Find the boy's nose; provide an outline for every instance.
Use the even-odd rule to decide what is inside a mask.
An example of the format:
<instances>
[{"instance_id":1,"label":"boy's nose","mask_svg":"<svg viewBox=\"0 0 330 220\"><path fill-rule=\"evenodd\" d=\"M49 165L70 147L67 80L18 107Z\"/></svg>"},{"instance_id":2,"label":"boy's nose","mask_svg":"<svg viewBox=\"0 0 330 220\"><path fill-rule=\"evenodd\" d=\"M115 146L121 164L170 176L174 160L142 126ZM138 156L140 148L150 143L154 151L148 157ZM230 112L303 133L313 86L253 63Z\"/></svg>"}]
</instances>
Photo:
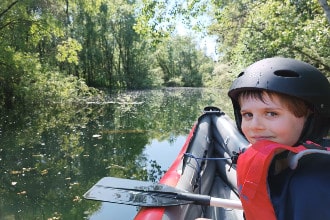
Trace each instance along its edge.
<instances>
[{"instance_id":1,"label":"boy's nose","mask_svg":"<svg viewBox=\"0 0 330 220\"><path fill-rule=\"evenodd\" d=\"M259 117L254 116L250 122L250 128L252 129L256 129L261 130L259 129L264 129L264 124L261 118Z\"/></svg>"}]
</instances>

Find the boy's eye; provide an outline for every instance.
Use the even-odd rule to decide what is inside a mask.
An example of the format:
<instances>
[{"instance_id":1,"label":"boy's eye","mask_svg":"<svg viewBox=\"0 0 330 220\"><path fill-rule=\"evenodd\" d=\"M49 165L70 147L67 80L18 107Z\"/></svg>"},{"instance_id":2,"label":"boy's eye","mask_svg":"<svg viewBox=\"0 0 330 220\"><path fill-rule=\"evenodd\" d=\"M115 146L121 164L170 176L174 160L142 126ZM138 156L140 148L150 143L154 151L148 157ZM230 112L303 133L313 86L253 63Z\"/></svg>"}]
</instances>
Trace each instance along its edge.
<instances>
[{"instance_id":1,"label":"boy's eye","mask_svg":"<svg viewBox=\"0 0 330 220\"><path fill-rule=\"evenodd\" d=\"M251 113L241 113L242 117L243 118L248 119L253 117L253 114Z\"/></svg>"},{"instance_id":2,"label":"boy's eye","mask_svg":"<svg viewBox=\"0 0 330 220\"><path fill-rule=\"evenodd\" d=\"M275 112L267 112L266 115L272 117L279 115Z\"/></svg>"}]
</instances>

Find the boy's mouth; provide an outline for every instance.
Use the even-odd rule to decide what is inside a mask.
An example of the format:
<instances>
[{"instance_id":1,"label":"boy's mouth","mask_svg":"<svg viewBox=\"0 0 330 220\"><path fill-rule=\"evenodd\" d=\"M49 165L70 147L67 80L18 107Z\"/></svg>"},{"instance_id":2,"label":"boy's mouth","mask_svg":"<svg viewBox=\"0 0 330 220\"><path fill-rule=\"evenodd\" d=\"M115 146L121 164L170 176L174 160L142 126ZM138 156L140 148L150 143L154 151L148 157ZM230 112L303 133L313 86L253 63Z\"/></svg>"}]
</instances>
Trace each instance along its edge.
<instances>
[{"instance_id":1,"label":"boy's mouth","mask_svg":"<svg viewBox=\"0 0 330 220\"><path fill-rule=\"evenodd\" d=\"M256 141L265 140L269 140L273 139L273 136L251 136L250 138Z\"/></svg>"}]
</instances>

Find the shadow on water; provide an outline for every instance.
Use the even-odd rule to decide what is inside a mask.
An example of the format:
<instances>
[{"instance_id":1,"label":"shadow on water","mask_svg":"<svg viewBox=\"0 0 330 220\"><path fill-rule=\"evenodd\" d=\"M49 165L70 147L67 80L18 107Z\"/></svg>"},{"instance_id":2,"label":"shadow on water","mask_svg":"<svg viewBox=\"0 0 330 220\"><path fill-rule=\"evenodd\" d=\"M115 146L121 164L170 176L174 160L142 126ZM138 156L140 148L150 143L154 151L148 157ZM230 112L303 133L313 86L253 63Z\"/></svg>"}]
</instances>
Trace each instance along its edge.
<instances>
[{"instance_id":1,"label":"shadow on water","mask_svg":"<svg viewBox=\"0 0 330 220\"><path fill-rule=\"evenodd\" d=\"M137 211L136 207L87 201L82 198L83 193L104 176L111 176L152 181L157 181L170 165L183 144L188 133L205 106L210 105L221 107L226 112L231 111L230 103L225 93L219 90L193 89L170 89L146 91L135 91L109 95L105 103L90 103L82 105L62 104L38 107L33 106L23 109L16 109L1 115L0 140L0 219L103 219L111 217L115 219L132 219Z\"/></svg>"}]
</instances>

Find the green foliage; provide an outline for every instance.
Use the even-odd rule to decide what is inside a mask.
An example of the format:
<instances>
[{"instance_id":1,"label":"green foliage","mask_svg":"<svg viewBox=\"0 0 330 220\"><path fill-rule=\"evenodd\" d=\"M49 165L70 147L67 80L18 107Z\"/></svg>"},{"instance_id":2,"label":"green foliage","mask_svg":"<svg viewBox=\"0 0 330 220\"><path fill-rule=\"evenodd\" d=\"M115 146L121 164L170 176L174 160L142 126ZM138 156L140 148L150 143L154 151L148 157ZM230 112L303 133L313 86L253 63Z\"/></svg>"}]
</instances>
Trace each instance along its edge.
<instances>
[{"instance_id":1,"label":"green foliage","mask_svg":"<svg viewBox=\"0 0 330 220\"><path fill-rule=\"evenodd\" d=\"M36 104L60 102L69 102L88 101L91 99L96 100L100 99L99 93L94 89L87 87L83 79L79 79L71 75L66 76L61 73L41 68L37 55L25 53L12 52L11 60L7 60L7 63L12 62L11 68L6 69L2 73L4 74L3 79L6 79L6 83L2 89L2 94L5 94L1 98L2 103L7 105L8 108L16 102L23 104ZM6 74L11 74L11 76L6 76ZM8 54L11 51L7 51ZM11 95L8 97L5 95Z\"/></svg>"},{"instance_id":2,"label":"green foliage","mask_svg":"<svg viewBox=\"0 0 330 220\"><path fill-rule=\"evenodd\" d=\"M15 66L16 68L12 70L12 77L5 77L13 80L7 81L7 85L4 89L10 88L12 96L10 102L18 101L22 104L38 104L60 102L75 102L82 101L86 102L90 99L100 99L99 94L96 90L88 87L83 80L73 76L66 76L58 72L45 69L42 69L37 55L25 53L12 52L12 59L9 61L13 63L11 67ZM10 69L3 72L5 74L10 73ZM8 95L8 90L4 92ZM4 102L6 97L1 100Z\"/></svg>"},{"instance_id":3,"label":"green foliage","mask_svg":"<svg viewBox=\"0 0 330 220\"><path fill-rule=\"evenodd\" d=\"M33 0L17 1L4 0L0 4L0 66L3 70L0 74L0 105L9 108L17 102L26 103L69 101L79 100L85 96L86 85L96 87L107 87L111 89L141 89L157 87L166 85L189 86L201 86L203 74L199 68L206 60L195 48L191 42L173 40L171 34L173 28L172 15L181 11L180 6L177 10L164 2L145 1L139 2L123 0L102 0L92 1L82 0L74 1L70 0L64 1ZM173 51L166 50L165 54L159 54L165 44L176 45ZM171 21L168 26L161 24L165 20L161 17L155 17L155 13L163 15L166 21ZM183 2L177 1L178 5L187 5ZM166 66L171 69L170 73L165 71ZM197 10L193 6L188 10ZM168 11L170 7L174 10Z\"/></svg>"},{"instance_id":4,"label":"green foliage","mask_svg":"<svg viewBox=\"0 0 330 220\"><path fill-rule=\"evenodd\" d=\"M31 78L26 81L20 88L22 88L18 90L18 94L24 94L24 101L31 101L28 103L65 103L80 102L97 101L101 100L100 93L96 90L88 87L83 80L71 75L69 76L65 76L58 72L47 71L46 73L41 72L36 75L36 80L33 82L31 82Z\"/></svg>"},{"instance_id":5,"label":"green foliage","mask_svg":"<svg viewBox=\"0 0 330 220\"><path fill-rule=\"evenodd\" d=\"M70 64L72 63L78 65L78 52L82 50L82 46L81 45L77 40L70 38L67 40L62 42L61 44L57 45L57 52L56 59L60 62L67 62Z\"/></svg>"},{"instance_id":6,"label":"green foliage","mask_svg":"<svg viewBox=\"0 0 330 220\"><path fill-rule=\"evenodd\" d=\"M326 21L325 8L320 7L321 2L316 0L288 0L282 1L274 0L266 1L262 0L258 1L241 0L237 1L216 1L212 0L198 1L193 0L188 3L184 1L176 0L173 5L170 4L165 7L170 12L157 14L159 10L162 11L162 1L151 4L151 1L143 1L145 8L152 7L147 17L153 21L158 21L156 26L160 27L162 23L169 25L174 24L177 18L186 18L192 17L196 19L205 14L212 17L214 22L209 28L209 33L218 36L218 52L220 55L220 62L231 65L233 70L238 71L253 62L266 57L279 56L291 57L303 60L314 65L320 69L328 76L330 75L329 54L330 56L329 46L330 38L328 33L330 24ZM146 22L146 26L157 31L154 24ZM203 30L200 23L196 23L195 30ZM172 16L173 20L167 21L166 19L168 15Z\"/></svg>"},{"instance_id":7,"label":"green foliage","mask_svg":"<svg viewBox=\"0 0 330 220\"><path fill-rule=\"evenodd\" d=\"M165 41L158 45L156 53L157 60L165 85L170 86L179 86L194 87L203 86L203 76L212 73L212 67L210 67L212 65L213 61L209 58L196 49L196 47L191 38L187 37L177 37L172 39L174 40ZM208 64L209 68L205 68Z\"/></svg>"},{"instance_id":8,"label":"green foliage","mask_svg":"<svg viewBox=\"0 0 330 220\"><path fill-rule=\"evenodd\" d=\"M0 3L0 65L1 69L0 78L0 105L7 108L10 108L17 104L43 103L47 102L72 101L82 100L82 98L90 98L90 96L96 95L96 92L86 86L83 79L79 79L61 72L57 72L57 62L56 58L69 64L78 65L78 52L82 49L77 41L70 38L57 46L59 54L55 59L57 38L64 36L63 22L60 21L66 21L66 14L62 11L63 2L59 1L51 4L47 1L40 0L18 1L9 1L5 0Z\"/></svg>"},{"instance_id":9,"label":"green foliage","mask_svg":"<svg viewBox=\"0 0 330 220\"><path fill-rule=\"evenodd\" d=\"M165 39L169 37L172 29L173 31L173 26L169 25L165 27L165 22L171 20L168 15L174 11L168 9L166 1L142 0L136 4L136 12L137 16L136 23L133 27L136 32L145 38L150 39L152 44L156 45L161 42Z\"/></svg>"},{"instance_id":10,"label":"green foliage","mask_svg":"<svg viewBox=\"0 0 330 220\"><path fill-rule=\"evenodd\" d=\"M223 54L222 60L225 62L231 62L236 69L244 67L255 61L266 57L279 56L291 57L303 60L312 64L321 69L326 75L330 75L329 57L330 53L329 49L330 37L328 34L329 26L320 6L317 1L280 1L273 0L269 1L239 1L227 2L221 5L217 5L220 9L221 13L214 13L218 22L212 26L211 31L220 37L219 49Z\"/></svg>"},{"instance_id":11,"label":"green foliage","mask_svg":"<svg viewBox=\"0 0 330 220\"><path fill-rule=\"evenodd\" d=\"M203 81L205 87L211 87L223 89L228 90L232 82L232 80L235 76L235 75L231 69L230 65L226 64L218 63L214 66L214 68L211 74L205 74Z\"/></svg>"},{"instance_id":12,"label":"green foliage","mask_svg":"<svg viewBox=\"0 0 330 220\"><path fill-rule=\"evenodd\" d=\"M230 78L242 68L259 59L274 56L284 56L297 58L313 64L320 69L329 77L330 73L329 25L322 9L317 0L253 1L244 0L236 1L187 1L177 0L172 2L143 0L139 1L120 0L74 1L59 1L37 0L15 1L5 0L0 3L0 66L2 70L0 74L0 105L10 107L17 101L24 103L47 101L79 100L87 94L94 95L94 91L87 92L86 85L96 87L106 87L112 89L141 89L165 86L210 86L227 85ZM223 67L222 71L213 70L215 63L197 49L192 39L176 36L173 31L178 21L185 23L194 30L206 35L207 22L203 23L206 15L212 17L214 22L208 31L218 37L218 52L221 64L216 64ZM197 22L193 19L203 19Z\"/></svg>"}]
</instances>

